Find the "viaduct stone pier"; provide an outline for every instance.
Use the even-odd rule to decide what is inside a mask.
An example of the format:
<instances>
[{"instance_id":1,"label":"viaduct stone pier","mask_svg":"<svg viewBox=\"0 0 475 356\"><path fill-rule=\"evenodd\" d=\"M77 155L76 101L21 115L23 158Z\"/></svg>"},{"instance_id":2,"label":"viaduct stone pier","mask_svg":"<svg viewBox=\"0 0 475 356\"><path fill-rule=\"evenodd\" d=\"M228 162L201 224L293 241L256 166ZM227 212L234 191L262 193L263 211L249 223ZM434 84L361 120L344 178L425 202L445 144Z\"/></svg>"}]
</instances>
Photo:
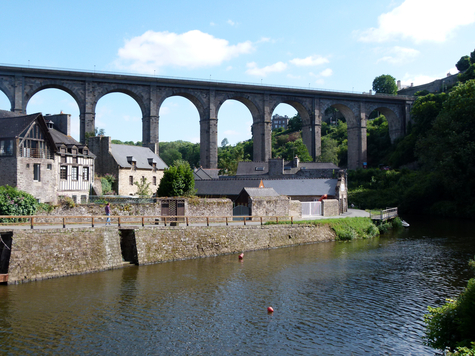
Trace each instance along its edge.
<instances>
[{"instance_id":1,"label":"viaduct stone pier","mask_svg":"<svg viewBox=\"0 0 475 356\"><path fill-rule=\"evenodd\" d=\"M98 101L107 94L118 92L128 95L136 101L142 113L142 144L158 153L159 135L159 112L161 104L170 96L180 96L189 99L197 108L200 119L200 146L201 164L203 168L217 168L217 124L218 111L225 100L236 100L244 104L249 110L252 116L253 148L253 161L265 161L271 158L271 117L275 108L283 102L291 106L299 113L303 123L302 138L310 154L316 161L321 153L321 125L324 112L330 107L338 109L345 117L348 127L348 169L360 168L367 161L366 122L369 114L376 109L387 117L392 142L405 134L407 124L410 120L410 109L414 99L411 97L347 93L294 88L198 80L176 79L151 76L140 76L25 67L0 66L0 89L7 97L11 104L11 111L26 114L27 104L34 94L42 90L53 88L65 91L73 97L79 107L80 117L80 141L84 144L87 133L95 133L95 111Z\"/></svg>"}]
</instances>

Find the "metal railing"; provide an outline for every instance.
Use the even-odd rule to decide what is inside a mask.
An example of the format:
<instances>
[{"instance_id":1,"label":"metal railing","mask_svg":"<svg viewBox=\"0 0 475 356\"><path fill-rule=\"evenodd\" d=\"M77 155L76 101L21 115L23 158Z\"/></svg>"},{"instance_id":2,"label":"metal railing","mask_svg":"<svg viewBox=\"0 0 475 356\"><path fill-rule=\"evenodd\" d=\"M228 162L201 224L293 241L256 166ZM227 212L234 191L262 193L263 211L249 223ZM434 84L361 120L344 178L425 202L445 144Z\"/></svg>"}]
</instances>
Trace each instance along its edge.
<instances>
[{"instance_id":1,"label":"metal railing","mask_svg":"<svg viewBox=\"0 0 475 356\"><path fill-rule=\"evenodd\" d=\"M382 209L378 212L371 212L371 219L373 220L377 220L384 221L395 218L398 216L398 210L397 206L392 208Z\"/></svg>"},{"instance_id":2,"label":"metal railing","mask_svg":"<svg viewBox=\"0 0 475 356\"><path fill-rule=\"evenodd\" d=\"M258 224L262 225L267 222L276 222L289 221L292 225L295 219L291 216L139 216L127 216L110 216L111 221L111 225L119 227L135 225L148 226L160 225L167 226L179 226L181 223L187 226L236 225ZM0 227L17 226L28 226L32 229L41 226L47 226L61 228L65 228L69 226L85 225L88 227L105 226L108 216L37 216L0 216Z\"/></svg>"}]
</instances>

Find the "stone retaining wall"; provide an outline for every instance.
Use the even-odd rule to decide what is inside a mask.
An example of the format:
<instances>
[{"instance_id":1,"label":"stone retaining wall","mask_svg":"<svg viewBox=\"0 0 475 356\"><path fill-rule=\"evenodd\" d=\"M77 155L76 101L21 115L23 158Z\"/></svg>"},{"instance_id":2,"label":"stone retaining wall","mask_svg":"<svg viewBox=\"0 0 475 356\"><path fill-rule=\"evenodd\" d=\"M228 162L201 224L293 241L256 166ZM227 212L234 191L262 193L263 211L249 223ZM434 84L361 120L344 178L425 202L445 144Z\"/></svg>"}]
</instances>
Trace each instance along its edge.
<instances>
[{"instance_id":1,"label":"stone retaining wall","mask_svg":"<svg viewBox=\"0 0 475 356\"><path fill-rule=\"evenodd\" d=\"M170 261L227 254L260 249L274 248L309 243L335 240L336 234L327 226L283 225L253 226L169 227L160 226L154 227L119 229L109 227L105 228L64 229L58 230L17 230L13 231L8 283L12 284L63 276L92 272L122 267L124 265L121 248L121 233L129 237L133 233L135 237L138 264L142 265Z\"/></svg>"}]
</instances>

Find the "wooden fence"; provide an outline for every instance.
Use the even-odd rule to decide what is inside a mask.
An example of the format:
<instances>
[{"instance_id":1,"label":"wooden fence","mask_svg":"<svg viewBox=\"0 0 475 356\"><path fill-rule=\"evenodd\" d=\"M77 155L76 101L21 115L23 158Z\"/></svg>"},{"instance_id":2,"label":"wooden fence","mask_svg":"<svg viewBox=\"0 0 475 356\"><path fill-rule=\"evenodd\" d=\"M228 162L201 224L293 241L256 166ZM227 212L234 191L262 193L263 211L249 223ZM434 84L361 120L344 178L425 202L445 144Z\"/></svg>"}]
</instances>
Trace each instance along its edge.
<instances>
[{"instance_id":1,"label":"wooden fence","mask_svg":"<svg viewBox=\"0 0 475 356\"><path fill-rule=\"evenodd\" d=\"M177 226L184 223L186 226L195 225L204 225L209 226L213 224L227 225L231 224L236 225L245 225L251 222L263 224L267 222L289 221L292 225L294 221L293 217L285 216L130 216L110 216L111 221L111 225L121 227L125 225L139 225L143 226L150 225ZM65 228L72 225L84 225L93 227L106 225L107 216L0 216L0 227L15 226L28 226L32 229L39 226L49 226Z\"/></svg>"}]
</instances>

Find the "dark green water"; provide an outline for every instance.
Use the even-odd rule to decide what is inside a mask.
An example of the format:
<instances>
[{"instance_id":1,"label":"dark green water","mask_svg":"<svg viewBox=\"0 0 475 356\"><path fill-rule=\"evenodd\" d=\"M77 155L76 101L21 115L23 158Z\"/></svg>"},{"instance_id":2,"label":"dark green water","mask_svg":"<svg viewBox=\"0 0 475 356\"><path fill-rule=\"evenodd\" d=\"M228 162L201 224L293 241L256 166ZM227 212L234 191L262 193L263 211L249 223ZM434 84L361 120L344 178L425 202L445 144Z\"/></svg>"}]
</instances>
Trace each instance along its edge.
<instances>
[{"instance_id":1,"label":"dark green water","mask_svg":"<svg viewBox=\"0 0 475 356\"><path fill-rule=\"evenodd\" d=\"M423 317L428 305L437 306L460 292L472 274L466 262L475 255L474 222L447 220L410 220L411 227L371 240L342 243L324 243L265 251L247 252L242 262L234 255L145 266L49 280L20 285L0 286L0 355L228 355L434 355L437 351L424 346L422 338L424 330ZM268 315L267 306L272 306L276 312Z\"/></svg>"}]
</instances>

